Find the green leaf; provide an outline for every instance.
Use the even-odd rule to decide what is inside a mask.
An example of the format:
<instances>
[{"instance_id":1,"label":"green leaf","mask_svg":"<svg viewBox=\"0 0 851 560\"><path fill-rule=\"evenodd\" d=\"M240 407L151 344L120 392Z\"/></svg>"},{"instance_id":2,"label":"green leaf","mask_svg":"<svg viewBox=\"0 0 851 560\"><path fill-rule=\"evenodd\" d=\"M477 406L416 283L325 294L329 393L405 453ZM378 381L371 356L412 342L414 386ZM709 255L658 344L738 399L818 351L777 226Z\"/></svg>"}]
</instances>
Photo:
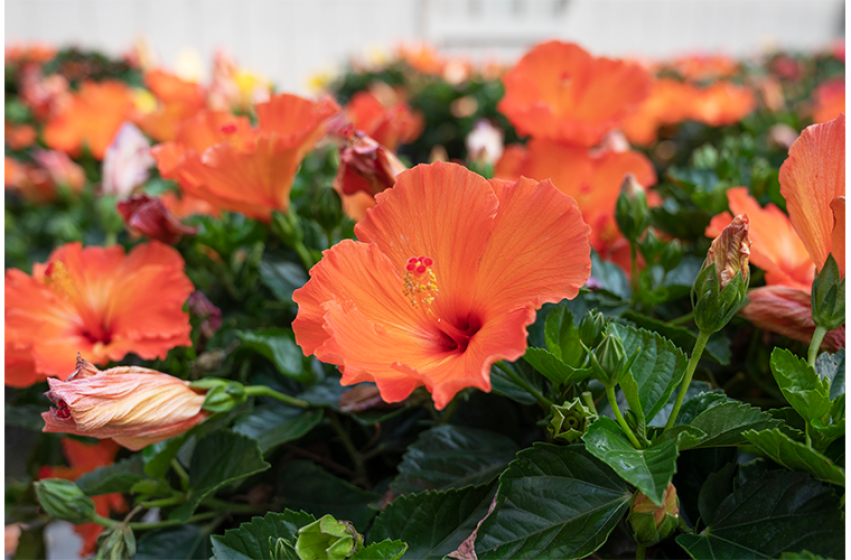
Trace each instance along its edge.
<instances>
[{"instance_id":1,"label":"green leaf","mask_svg":"<svg viewBox=\"0 0 851 560\"><path fill-rule=\"evenodd\" d=\"M430 491L398 497L384 509L376 519L369 537L370 542L395 538L407 543L409 548L403 558L419 560L437 560L456 550L473 531L480 520L486 516L494 494L493 484L443 491Z\"/></svg>"},{"instance_id":2,"label":"green leaf","mask_svg":"<svg viewBox=\"0 0 851 560\"><path fill-rule=\"evenodd\" d=\"M528 405L537 403L535 398L523 387L509 377L498 367L492 367L490 374L493 392L503 395L519 403ZM503 362L505 366L512 369L520 377L525 380L532 386L542 390L543 378L528 364L522 360L518 360L514 362Z\"/></svg>"},{"instance_id":3,"label":"green leaf","mask_svg":"<svg viewBox=\"0 0 851 560\"><path fill-rule=\"evenodd\" d=\"M843 348L833 354L823 353L817 357L815 368L816 372L823 378L830 382L830 399L834 400L840 395L845 393L845 349Z\"/></svg>"},{"instance_id":4,"label":"green leaf","mask_svg":"<svg viewBox=\"0 0 851 560\"><path fill-rule=\"evenodd\" d=\"M842 486L845 484L845 474L843 469L836 465L829 459L812 448L793 440L784 434L779 429L758 431L751 430L744 433L744 437L773 461L793 471L800 470L809 472L817 479Z\"/></svg>"},{"instance_id":5,"label":"green leaf","mask_svg":"<svg viewBox=\"0 0 851 560\"><path fill-rule=\"evenodd\" d=\"M632 494L614 471L591 455L583 445L559 446L537 443L532 448L521 451L500 479L496 508L479 529L476 544L476 552L480 560L499 558L552 558L569 559L584 558L599 549L627 510Z\"/></svg>"},{"instance_id":6,"label":"green leaf","mask_svg":"<svg viewBox=\"0 0 851 560\"><path fill-rule=\"evenodd\" d=\"M211 537L213 556L213 560L272 560L272 548L270 543L282 538L292 543L296 541L299 529L315 521L315 517L304 512L297 512L286 510L282 513L268 513L263 517L254 517L250 522L242 523L238 528L225 531L223 535L215 535Z\"/></svg>"},{"instance_id":7,"label":"green leaf","mask_svg":"<svg viewBox=\"0 0 851 560\"><path fill-rule=\"evenodd\" d=\"M630 284L623 270L616 264L602 260L596 252L592 250L591 256L592 268L592 277L600 284L602 288L614 294L622 299L626 299L630 297L631 293ZM579 314L584 316L584 312Z\"/></svg>"},{"instance_id":8,"label":"green leaf","mask_svg":"<svg viewBox=\"0 0 851 560\"><path fill-rule=\"evenodd\" d=\"M91 496L118 492L127 494L133 486L140 481L151 480L144 472L144 462L142 456L137 454L129 458L117 462L112 465L98 468L77 478L76 483L86 495Z\"/></svg>"},{"instance_id":9,"label":"green leaf","mask_svg":"<svg viewBox=\"0 0 851 560\"><path fill-rule=\"evenodd\" d=\"M639 396L646 419L650 421L665 406L673 391L679 384L685 372L687 361L685 354L670 341L656 333L623 325L611 324L610 329L621 338L627 357L639 353L631 368L633 376L639 388Z\"/></svg>"},{"instance_id":10,"label":"green leaf","mask_svg":"<svg viewBox=\"0 0 851 560\"><path fill-rule=\"evenodd\" d=\"M683 406L679 414L679 418L683 417L685 406L693 399L702 393L714 394L710 385L706 382L693 380L687 390ZM673 392L668 401L653 420L647 423L649 427L664 427L671 413L677 397L677 392ZM610 413L606 415L612 416Z\"/></svg>"},{"instance_id":11,"label":"green leaf","mask_svg":"<svg viewBox=\"0 0 851 560\"><path fill-rule=\"evenodd\" d=\"M594 422L583 437L587 451L608 465L622 478L635 486L657 505L663 505L664 494L676 471L676 461L678 456L677 439L664 441L656 446L645 449L635 449L617 422L609 418L603 417Z\"/></svg>"},{"instance_id":12,"label":"green leaf","mask_svg":"<svg viewBox=\"0 0 851 560\"><path fill-rule=\"evenodd\" d=\"M844 553L844 525L841 514L840 500L829 487L811 479L805 472L771 471L758 474L722 501L712 517L703 520L709 526L697 535L682 534L675 539L695 560L714 559L775 559L783 552L797 552L805 550L828 557L842 557Z\"/></svg>"},{"instance_id":13,"label":"green leaf","mask_svg":"<svg viewBox=\"0 0 851 560\"><path fill-rule=\"evenodd\" d=\"M544 349L529 346L522 358L544 376L557 385L565 385L583 380L591 376L593 372L590 368L577 369L563 362L554 354Z\"/></svg>"},{"instance_id":14,"label":"green leaf","mask_svg":"<svg viewBox=\"0 0 851 560\"><path fill-rule=\"evenodd\" d=\"M260 279L280 301L292 303L292 295L293 291L303 286L309 280L302 264L289 261L277 256L265 255L259 266Z\"/></svg>"},{"instance_id":15,"label":"green leaf","mask_svg":"<svg viewBox=\"0 0 851 560\"><path fill-rule=\"evenodd\" d=\"M5 424L8 428L12 426L29 429L33 431L40 432L44 426L45 422L41 415L45 410L45 405L40 403L38 404L27 404L15 405L10 403L6 403L5 408Z\"/></svg>"},{"instance_id":16,"label":"green leaf","mask_svg":"<svg viewBox=\"0 0 851 560\"><path fill-rule=\"evenodd\" d=\"M442 490L486 483L498 476L514 458L519 448L513 440L501 434L485 430L451 425L443 425L422 432L416 442L407 449L398 468L399 474L390 485L396 494L404 494L426 490Z\"/></svg>"},{"instance_id":17,"label":"green leaf","mask_svg":"<svg viewBox=\"0 0 851 560\"><path fill-rule=\"evenodd\" d=\"M558 360L571 366L577 366L584 355L579 336L578 329L575 324L573 314L565 305L560 305L553 308L547 316L544 331L547 348Z\"/></svg>"},{"instance_id":18,"label":"green leaf","mask_svg":"<svg viewBox=\"0 0 851 560\"><path fill-rule=\"evenodd\" d=\"M186 502L174 510L169 516L170 520L187 521L203 499L225 485L269 469L271 465L264 461L257 441L244 435L228 430L219 430L204 437L198 441L193 452L189 470L190 480L189 496Z\"/></svg>"},{"instance_id":19,"label":"green leaf","mask_svg":"<svg viewBox=\"0 0 851 560\"><path fill-rule=\"evenodd\" d=\"M683 442L683 449L746 445L747 441L742 434L748 430L764 430L779 427L780 421L773 418L768 414L745 403L728 399L725 395L717 393L703 393L685 404L693 403L688 408L684 405L675 425L688 425L709 434L697 443Z\"/></svg>"},{"instance_id":20,"label":"green leaf","mask_svg":"<svg viewBox=\"0 0 851 560\"><path fill-rule=\"evenodd\" d=\"M684 327L669 324L630 310L624 313L623 318L633 323L638 327L657 332L675 344L686 353L691 353L697 338L696 334ZM729 365L731 356L730 339L715 333L710 339L705 348L706 355L723 365Z\"/></svg>"},{"instance_id":21,"label":"green leaf","mask_svg":"<svg viewBox=\"0 0 851 560\"><path fill-rule=\"evenodd\" d=\"M377 512L367 505L380 499L381 495L361 489L327 472L309 461L293 461L285 466L280 472L278 478L278 491L286 508L303 510L318 517L328 514L339 520L351 521L361 532Z\"/></svg>"},{"instance_id":22,"label":"green leaf","mask_svg":"<svg viewBox=\"0 0 851 560\"><path fill-rule=\"evenodd\" d=\"M312 430L323 419L323 409L303 409L280 404L257 406L236 420L233 429L234 431L258 440L261 450L264 454L268 451L284 443L298 439Z\"/></svg>"},{"instance_id":23,"label":"green leaf","mask_svg":"<svg viewBox=\"0 0 851 560\"><path fill-rule=\"evenodd\" d=\"M145 532L138 541L136 554L131 558L135 560L206 560L210 558L210 544L208 533L204 531L197 525L188 524L180 526L166 528Z\"/></svg>"},{"instance_id":24,"label":"green leaf","mask_svg":"<svg viewBox=\"0 0 851 560\"><path fill-rule=\"evenodd\" d=\"M242 345L260 354L272 362L280 373L302 383L309 384L313 381L313 373L304 367L304 356L301 350L296 344L291 330L282 328L267 328L253 331L242 331L237 333L238 338L242 341Z\"/></svg>"},{"instance_id":25,"label":"green leaf","mask_svg":"<svg viewBox=\"0 0 851 560\"><path fill-rule=\"evenodd\" d=\"M781 348L775 348L771 356L771 369L778 385L786 398L799 414L807 420L821 418L829 413L831 405L830 398L830 381L821 377L802 359L796 356L788 350Z\"/></svg>"},{"instance_id":26,"label":"green leaf","mask_svg":"<svg viewBox=\"0 0 851 560\"><path fill-rule=\"evenodd\" d=\"M803 551L801 552L793 553L785 552L780 555L780 560L827 560L823 557L807 551Z\"/></svg>"},{"instance_id":27,"label":"green leaf","mask_svg":"<svg viewBox=\"0 0 851 560\"><path fill-rule=\"evenodd\" d=\"M402 558L409 546L400 540L390 540L388 539L362 548L356 551L354 555L349 558L349 560L398 560Z\"/></svg>"}]
</instances>

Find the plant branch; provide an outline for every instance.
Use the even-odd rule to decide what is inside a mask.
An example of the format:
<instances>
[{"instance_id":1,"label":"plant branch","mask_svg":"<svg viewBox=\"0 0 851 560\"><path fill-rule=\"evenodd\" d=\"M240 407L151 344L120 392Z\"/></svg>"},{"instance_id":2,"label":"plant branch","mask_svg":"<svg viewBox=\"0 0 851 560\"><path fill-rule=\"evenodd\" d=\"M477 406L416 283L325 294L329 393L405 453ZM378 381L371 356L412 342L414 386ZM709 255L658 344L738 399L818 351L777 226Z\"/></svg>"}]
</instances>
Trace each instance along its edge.
<instances>
[{"instance_id":1,"label":"plant branch","mask_svg":"<svg viewBox=\"0 0 851 560\"><path fill-rule=\"evenodd\" d=\"M710 335L701 330L699 333L693 349L691 357L674 406L665 427L664 432L673 427L681 407L699 361Z\"/></svg>"},{"instance_id":2,"label":"plant branch","mask_svg":"<svg viewBox=\"0 0 851 560\"><path fill-rule=\"evenodd\" d=\"M553 402L547 398L539 391L530 385L527 381L523 379L512 370L503 362L496 362L495 366L501 370L518 385L519 385L537 400L540 405L546 410L548 410L553 406Z\"/></svg>"}]
</instances>

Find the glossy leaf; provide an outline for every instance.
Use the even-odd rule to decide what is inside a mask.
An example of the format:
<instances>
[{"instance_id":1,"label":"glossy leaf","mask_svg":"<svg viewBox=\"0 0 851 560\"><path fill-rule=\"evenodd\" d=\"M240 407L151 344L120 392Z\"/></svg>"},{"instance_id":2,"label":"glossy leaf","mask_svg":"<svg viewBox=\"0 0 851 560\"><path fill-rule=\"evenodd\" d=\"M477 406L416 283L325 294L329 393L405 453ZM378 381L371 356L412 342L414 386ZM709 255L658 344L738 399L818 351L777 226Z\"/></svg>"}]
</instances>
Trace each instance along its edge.
<instances>
[{"instance_id":1,"label":"glossy leaf","mask_svg":"<svg viewBox=\"0 0 851 560\"><path fill-rule=\"evenodd\" d=\"M748 442L742 434L748 430L764 430L779 427L780 421L773 418L768 414L748 404L728 399L725 395L716 393L703 393L685 405L675 425L688 425L704 432L708 436L696 442L683 443L682 449L743 445Z\"/></svg>"},{"instance_id":2,"label":"glossy leaf","mask_svg":"<svg viewBox=\"0 0 851 560\"><path fill-rule=\"evenodd\" d=\"M783 348L775 348L771 356L771 368L775 379L784 396L800 415L808 420L821 418L829 412L831 406L830 399L830 381L818 375L815 370L802 359Z\"/></svg>"},{"instance_id":3,"label":"glossy leaf","mask_svg":"<svg viewBox=\"0 0 851 560\"><path fill-rule=\"evenodd\" d=\"M843 348L833 354L825 352L818 356L815 367L816 372L823 378L830 382L830 399L833 400L845 393L845 349Z\"/></svg>"},{"instance_id":4,"label":"glossy leaf","mask_svg":"<svg viewBox=\"0 0 851 560\"><path fill-rule=\"evenodd\" d=\"M584 368L576 369L563 362L554 354L542 348L528 347L523 357L526 362L533 367L544 376L557 385L564 385L583 380L591 376L593 372L590 368Z\"/></svg>"},{"instance_id":5,"label":"glossy leaf","mask_svg":"<svg viewBox=\"0 0 851 560\"><path fill-rule=\"evenodd\" d=\"M274 542L281 538L294 543L297 538L299 529L315 521L315 517L304 512L295 512L288 509L281 513L268 513L263 517L255 517L249 522L241 524L238 528L225 531L223 535L213 535L212 540L213 560L272 560L272 547L269 541Z\"/></svg>"},{"instance_id":6,"label":"glossy leaf","mask_svg":"<svg viewBox=\"0 0 851 560\"><path fill-rule=\"evenodd\" d=\"M302 265L276 256L264 256L259 266L260 279L272 292L276 298L282 301L292 303L292 294L294 290L300 288L307 282L308 278Z\"/></svg>"},{"instance_id":7,"label":"glossy leaf","mask_svg":"<svg viewBox=\"0 0 851 560\"><path fill-rule=\"evenodd\" d=\"M399 540L389 540L389 539L358 549L348 560L398 560L402 558L408 548L407 544Z\"/></svg>"},{"instance_id":8,"label":"glossy leaf","mask_svg":"<svg viewBox=\"0 0 851 560\"><path fill-rule=\"evenodd\" d=\"M793 471L806 471L810 473L817 479L842 486L846 483L844 470L820 453L804 444L793 440L784 434L778 429L758 431L751 430L744 433L744 437L773 461Z\"/></svg>"},{"instance_id":9,"label":"glossy leaf","mask_svg":"<svg viewBox=\"0 0 851 560\"><path fill-rule=\"evenodd\" d=\"M282 404L262 405L255 407L237 420L233 427L234 431L258 440L262 453L266 452L281 444L298 439L308 433L322 420L323 414L322 409L305 409L293 407Z\"/></svg>"},{"instance_id":10,"label":"glossy leaf","mask_svg":"<svg viewBox=\"0 0 851 560\"><path fill-rule=\"evenodd\" d=\"M77 479L76 483L86 495L91 496L118 492L127 494L133 486L140 481L151 480L144 472L144 463L141 455L133 455L132 457L117 462L112 465L99 468L83 475Z\"/></svg>"},{"instance_id":11,"label":"glossy leaf","mask_svg":"<svg viewBox=\"0 0 851 560\"><path fill-rule=\"evenodd\" d=\"M244 346L260 354L272 362L280 373L302 383L310 383L313 379L313 374L304 367L304 356L301 350L295 343L292 332L288 329L278 328L267 328L254 331L245 331L237 333Z\"/></svg>"},{"instance_id":12,"label":"glossy leaf","mask_svg":"<svg viewBox=\"0 0 851 560\"><path fill-rule=\"evenodd\" d=\"M207 532L203 531L198 525L187 524L179 526L153 530L144 533L138 540L136 553L132 558L136 560L206 560L210 558L210 540Z\"/></svg>"}]
</instances>

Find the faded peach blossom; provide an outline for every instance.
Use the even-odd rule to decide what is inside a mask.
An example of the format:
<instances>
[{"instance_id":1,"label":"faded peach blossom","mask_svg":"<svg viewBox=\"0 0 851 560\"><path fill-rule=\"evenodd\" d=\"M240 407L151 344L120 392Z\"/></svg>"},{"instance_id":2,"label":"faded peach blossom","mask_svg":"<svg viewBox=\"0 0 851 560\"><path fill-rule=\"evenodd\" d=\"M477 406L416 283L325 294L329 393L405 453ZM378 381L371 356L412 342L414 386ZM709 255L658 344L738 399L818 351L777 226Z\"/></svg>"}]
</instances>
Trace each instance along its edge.
<instances>
[{"instance_id":1,"label":"faded peach blossom","mask_svg":"<svg viewBox=\"0 0 851 560\"><path fill-rule=\"evenodd\" d=\"M340 148L340 164L335 182L342 195L351 195L363 191L373 196L393 186L397 175L407 169L394 153L381 145L373 139L361 132L357 131L352 134L346 139L346 143Z\"/></svg>"},{"instance_id":2,"label":"faded peach blossom","mask_svg":"<svg viewBox=\"0 0 851 560\"><path fill-rule=\"evenodd\" d=\"M746 214L735 216L730 224L723 229L720 235L713 240L702 268L715 264L721 290L725 288L735 277L740 272L744 283L747 286L749 274L749 262L751 242L748 235L749 231L749 220Z\"/></svg>"},{"instance_id":3,"label":"faded peach blossom","mask_svg":"<svg viewBox=\"0 0 851 560\"><path fill-rule=\"evenodd\" d=\"M190 388L188 382L154 370L132 366L121 366L101 371L78 355L76 370L64 381L48 379L50 390L45 394L54 404L49 411L41 414L45 424L42 432L65 433L102 439L111 438L121 445L134 451L185 432L205 419L209 413L201 409L205 399L204 394Z\"/></svg>"}]
</instances>

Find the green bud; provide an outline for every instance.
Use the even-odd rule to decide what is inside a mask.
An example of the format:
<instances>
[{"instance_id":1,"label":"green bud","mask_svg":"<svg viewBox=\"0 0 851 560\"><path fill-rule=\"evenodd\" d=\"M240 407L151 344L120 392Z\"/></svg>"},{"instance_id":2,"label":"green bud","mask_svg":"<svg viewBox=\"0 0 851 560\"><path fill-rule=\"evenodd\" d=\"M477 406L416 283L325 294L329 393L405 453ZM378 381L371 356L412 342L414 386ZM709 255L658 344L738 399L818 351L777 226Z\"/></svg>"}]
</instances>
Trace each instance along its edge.
<instances>
[{"instance_id":1,"label":"green bud","mask_svg":"<svg viewBox=\"0 0 851 560\"><path fill-rule=\"evenodd\" d=\"M646 546L656 544L671 535L676 529L679 523L679 515L676 488L670 483L664 494L664 500L661 506L653 503L647 496L640 492L636 493L632 510L626 519L632 531L635 541Z\"/></svg>"},{"instance_id":2,"label":"green bud","mask_svg":"<svg viewBox=\"0 0 851 560\"><path fill-rule=\"evenodd\" d=\"M580 322L579 327L579 336L583 344L590 348L597 346L601 341L607 322L607 318L595 309L593 309L584 316Z\"/></svg>"},{"instance_id":3,"label":"green bud","mask_svg":"<svg viewBox=\"0 0 851 560\"><path fill-rule=\"evenodd\" d=\"M274 235L278 237L288 246L293 246L303 241L303 230L300 221L296 212L291 209L288 213L276 211L272 213L271 229Z\"/></svg>"},{"instance_id":4,"label":"green bud","mask_svg":"<svg viewBox=\"0 0 851 560\"><path fill-rule=\"evenodd\" d=\"M202 408L212 412L225 412L244 402L247 398L244 386L239 382L214 378L207 378L192 382L189 388L207 390L206 396Z\"/></svg>"},{"instance_id":5,"label":"green bud","mask_svg":"<svg viewBox=\"0 0 851 560\"><path fill-rule=\"evenodd\" d=\"M103 230L108 233L120 233L124 228L124 222L122 217L117 208L118 197L115 195L105 194L96 198L95 203L95 209L101 223Z\"/></svg>"},{"instance_id":6,"label":"green bud","mask_svg":"<svg viewBox=\"0 0 851 560\"><path fill-rule=\"evenodd\" d=\"M821 270L814 280L812 286L811 300L813 321L815 325L831 330L841 326L845 321L845 298L844 293L845 279L840 277L839 268L832 254L830 254Z\"/></svg>"},{"instance_id":7,"label":"green bud","mask_svg":"<svg viewBox=\"0 0 851 560\"><path fill-rule=\"evenodd\" d=\"M554 405L552 408L552 419L548 428L554 439L572 443L579 441L581 437L587 430L590 425L597 417L592 411L582 404L579 398L574 399L561 405Z\"/></svg>"},{"instance_id":8,"label":"green bud","mask_svg":"<svg viewBox=\"0 0 851 560\"><path fill-rule=\"evenodd\" d=\"M632 174L628 173L625 177L616 204L615 216L620 230L629 241L634 242L639 238L648 226L650 221L650 215L644 190Z\"/></svg>"},{"instance_id":9,"label":"green bud","mask_svg":"<svg viewBox=\"0 0 851 560\"><path fill-rule=\"evenodd\" d=\"M712 243L703 266L692 288L691 294L695 323L704 333L711 334L723 328L747 301L747 290L749 282L749 257L750 243L748 235L749 225L747 215L738 215L732 221Z\"/></svg>"},{"instance_id":10,"label":"green bud","mask_svg":"<svg viewBox=\"0 0 851 560\"><path fill-rule=\"evenodd\" d=\"M320 226L327 231L333 230L340 222L343 216L342 203L340 196L333 188L328 187L321 190L317 199L314 211L316 219Z\"/></svg>"},{"instance_id":11,"label":"green bud","mask_svg":"<svg viewBox=\"0 0 851 560\"><path fill-rule=\"evenodd\" d=\"M682 262L683 254L682 244L679 240L675 239L665 243L660 255L660 263L666 272L669 272L676 268Z\"/></svg>"},{"instance_id":12,"label":"green bud","mask_svg":"<svg viewBox=\"0 0 851 560\"><path fill-rule=\"evenodd\" d=\"M303 560L344 560L353 554L357 549L363 545L363 537L358 533L350 522L336 520L332 515L326 515L312 523L301 528L296 542L295 549L299 557Z\"/></svg>"},{"instance_id":13,"label":"green bud","mask_svg":"<svg viewBox=\"0 0 851 560\"><path fill-rule=\"evenodd\" d=\"M98 537L97 542L98 547L95 560L126 560L132 557L136 551L136 540L132 530L126 523L119 523L108 528Z\"/></svg>"},{"instance_id":14,"label":"green bud","mask_svg":"<svg viewBox=\"0 0 851 560\"><path fill-rule=\"evenodd\" d=\"M76 524L80 524L92 521L95 513L95 506L92 500L84 494L82 490L73 482L62 479L53 478L45 479L33 483L40 503L47 513L57 518Z\"/></svg>"},{"instance_id":15,"label":"green bud","mask_svg":"<svg viewBox=\"0 0 851 560\"><path fill-rule=\"evenodd\" d=\"M592 360L592 365L599 380L605 385L609 386L615 384L622 373L627 360L626 353L622 342L619 337L611 335L605 335L603 339L595 350Z\"/></svg>"},{"instance_id":16,"label":"green bud","mask_svg":"<svg viewBox=\"0 0 851 560\"><path fill-rule=\"evenodd\" d=\"M647 263L651 263L655 261L657 257L664 249L664 245L655 232L654 228L649 228L646 234L642 240L638 241L638 245L642 255Z\"/></svg>"}]
</instances>

